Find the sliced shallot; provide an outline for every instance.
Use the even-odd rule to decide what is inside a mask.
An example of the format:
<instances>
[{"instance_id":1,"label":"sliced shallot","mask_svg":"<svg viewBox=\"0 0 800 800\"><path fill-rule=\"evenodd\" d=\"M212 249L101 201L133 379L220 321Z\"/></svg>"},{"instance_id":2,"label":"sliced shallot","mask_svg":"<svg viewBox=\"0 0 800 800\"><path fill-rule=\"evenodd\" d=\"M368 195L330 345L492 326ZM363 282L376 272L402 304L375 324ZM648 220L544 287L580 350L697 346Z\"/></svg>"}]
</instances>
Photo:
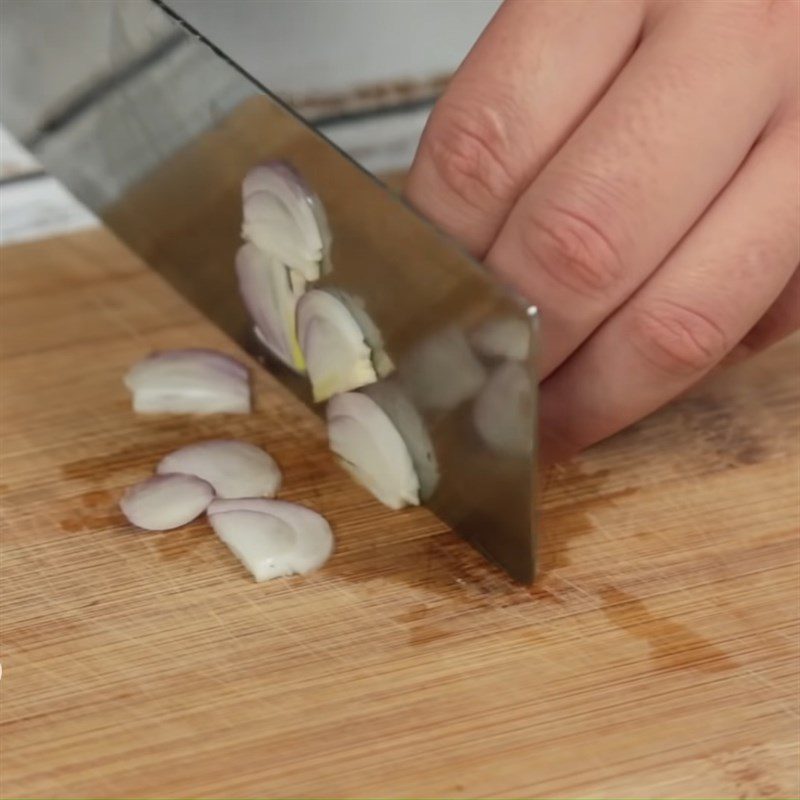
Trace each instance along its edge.
<instances>
[{"instance_id":1,"label":"sliced shallot","mask_svg":"<svg viewBox=\"0 0 800 800\"><path fill-rule=\"evenodd\" d=\"M473 346L478 353L488 359L497 359L523 361L527 359L530 347L531 331L530 323L517 317L507 316L505 317L491 317L480 325L471 333L470 340Z\"/></svg>"},{"instance_id":2,"label":"sliced shallot","mask_svg":"<svg viewBox=\"0 0 800 800\"><path fill-rule=\"evenodd\" d=\"M434 447L427 428L420 413L399 385L391 378L366 387L361 391L377 403L390 419L401 436L407 448L420 484L420 498L425 501L434 493L439 481L439 469Z\"/></svg>"},{"instance_id":3,"label":"sliced shallot","mask_svg":"<svg viewBox=\"0 0 800 800\"><path fill-rule=\"evenodd\" d=\"M341 289L329 287L325 290L330 293L345 306L359 326L365 342L370 349L373 366L378 377L382 379L394 371L394 363L385 349L383 337L375 322L366 310L364 302L359 298Z\"/></svg>"},{"instance_id":4,"label":"sliced shallot","mask_svg":"<svg viewBox=\"0 0 800 800\"><path fill-rule=\"evenodd\" d=\"M330 526L322 516L310 509L290 502L257 498L215 500L208 508L209 519L215 531L232 549L257 580L291 574L305 574L322 566L332 553L334 541ZM280 522L295 536L291 546L279 554L267 555L264 560L273 559L268 569L275 572L265 577L258 577L267 570L267 565L257 557L252 566L244 556L242 541L246 536L263 540L263 553L268 548L278 549L280 537L287 542L285 534L276 534L276 530L283 530L273 522L267 523L243 516L232 515L256 515Z\"/></svg>"},{"instance_id":5,"label":"sliced shallot","mask_svg":"<svg viewBox=\"0 0 800 800\"><path fill-rule=\"evenodd\" d=\"M331 449L339 458L344 468L388 507L398 509L408 505L418 505L420 501L420 484L410 453L402 437L389 417L373 399L362 393L348 392L332 397L327 406L328 435Z\"/></svg>"},{"instance_id":6,"label":"sliced shallot","mask_svg":"<svg viewBox=\"0 0 800 800\"><path fill-rule=\"evenodd\" d=\"M318 197L290 165L281 161L273 161L250 169L243 182L243 236L266 254L270 254L292 269L301 273L307 281L317 280L328 267L331 236L324 209Z\"/></svg>"},{"instance_id":7,"label":"sliced shallot","mask_svg":"<svg viewBox=\"0 0 800 800\"><path fill-rule=\"evenodd\" d=\"M231 440L210 440L189 445L171 453L163 458L156 468L156 474L177 473L196 476L206 481L212 486L218 497L229 498L272 496L278 491L282 478L280 470L271 456L251 443Z\"/></svg>"},{"instance_id":8,"label":"sliced shallot","mask_svg":"<svg viewBox=\"0 0 800 800\"><path fill-rule=\"evenodd\" d=\"M124 383L132 393L134 410L140 413L250 413L251 401L247 369L236 360L221 353L200 349L186 349L158 352L140 361L131 368L124 378Z\"/></svg>"},{"instance_id":9,"label":"sliced shallot","mask_svg":"<svg viewBox=\"0 0 800 800\"><path fill-rule=\"evenodd\" d=\"M248 380L248 368L232 357L213 350L201 348L186 348L169 350L156 352L134 365L125 376L126 385L133 389L140 385L149 383L153 371L157 369L172 370L186 366L201 366L229 374L242 380Z\"/></svg>"},{"instance_id":10,"label":"sliced shallot","mask_svg":"<svg viewBox=\"0 0 800 800\"><path fill-rule=\"evenodd\" d=\"M523 364L515 361L509 361L496 368L475 400L473 408L473 421L476 429L486 444L498 454L522 457L529 455L533 447L533 418L534 414L532 398L531 377Z\"/></svg>"},{"instance_id":11,"label":"sliced shallot","mask_svg":"<svg viewBox=\"0 0 800 800\"><path fill-rule=\"evenodd\" d=\"M246 243L239 250L236 257L236 268L241 296L255 325L256 336L279 360L296 371L305 371L305 363L296 337L295 310L298 298L305 292L305 280L298 274L294 274L274 257L263 253L253 243Z\"/></svg>"},{"instance_id":12,"label":"sliced shallot","mask_svg":"<svg viewBox=\"0 0 800 800\"><path fill-rule=\"evenodd\" d=\"M478 361L461 330L451 326L424 339L409 352L400 368L400 375L404 386L420 408L434 410L451 410L476 394L486 379L486 373L482 364Z\"/></svg>"},{"instance_id":13,"label":"sliced shallot","mask_svg":"<svg viewBox=\"0 0 800 800\"><path fill-rule=\"evenodd\" d=\"M160 531L169 530L188 523L200 515L209 505L214 497L214 489L208 482L192 475L176 474L166 474L155 476L131 487L125 492L120 502L120 508L127 519L136 526L147 530Z\"/></svg>"},{"instance_id":14,"label":"sliced shallot","mask_svg":"<svg viewBox=\"0 0 800 800\"><path fill-rule=\"evenodd\" d=\"M364 386L377 380L379 376L373 361L373 351L359 322L345 303L333 292L323 289L312 289L302 296L297 305L297 324L299 343L304 356L309 377L311 381L314 400L318 402L323 401L334 395Z\"/></svg>"},{"instance_id":15,"label":"sliced shallot","mask_svg":"<svg viewBox=\"0 0 800 800\"><path fill-rule=\"evenodd\" d=\"M211 525L217 535L231 550L258 582L293 574L287 561L287 557L296 545L296 535L290 526L278 518L269 514L243 510L217 513L209 517Z\"/></svg>"}]
</instances>

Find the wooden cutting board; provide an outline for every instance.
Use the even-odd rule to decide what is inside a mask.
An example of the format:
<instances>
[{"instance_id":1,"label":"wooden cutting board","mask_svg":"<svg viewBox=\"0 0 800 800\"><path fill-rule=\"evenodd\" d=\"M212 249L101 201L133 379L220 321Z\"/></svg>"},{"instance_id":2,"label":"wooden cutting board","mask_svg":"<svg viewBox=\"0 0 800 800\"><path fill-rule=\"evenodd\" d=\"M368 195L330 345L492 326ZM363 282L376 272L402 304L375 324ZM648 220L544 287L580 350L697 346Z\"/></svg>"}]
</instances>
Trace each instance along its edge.
<instances>
[{"instance_id":1,"label":"wooden cutting board","mask_svg":"<svg viewBox=\"0 0 800 800\"><path fill-rule=\"evenodd\" d=\"M780 797L798 795L798 338L713 379L660 413L570 464L554 468L545 479L541 578L534 589L516 587L423 509L389 513L353 484L327 454L322 424L265 375L257 370L258 413L238 420L134 417L120 377L131 363L155 348L202 346L237 353L236 348L103 230L4 249L2 257L2 650L2 797ZM125 523L115 505L122 488L147 476L161 455L187 442L214 436L236 437L263 445L285 470L285 498L305 503L327 516L336 530L338 553L315 575L261 585L252 582L203 521L165 535L136 532Z\"/></svg>"}]
</instances>

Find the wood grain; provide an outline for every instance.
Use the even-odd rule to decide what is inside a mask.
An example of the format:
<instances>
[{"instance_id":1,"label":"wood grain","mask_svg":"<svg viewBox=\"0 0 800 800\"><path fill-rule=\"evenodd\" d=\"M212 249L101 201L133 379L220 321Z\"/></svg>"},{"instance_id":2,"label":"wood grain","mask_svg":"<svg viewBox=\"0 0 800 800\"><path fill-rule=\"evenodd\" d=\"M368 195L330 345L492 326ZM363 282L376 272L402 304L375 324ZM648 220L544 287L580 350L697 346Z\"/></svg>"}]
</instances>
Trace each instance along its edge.
<instances>
[{"instance_id":1,"label":"wood grain","mask_svg":"<svg viewBox=\"0 0 800 800\"><path fill-rule=\"evenodd\" d=\"M792 797L800 791L798 771L798 338L713 379L653 417L545 477L543 575L533 590L513 585L424 510L389 513L351 483L328 456L320 423L263 373L257 373L258 412L248 418L148 419L133 416L120 377L131 362L153 349L188 345L236 349L104 231L0 250L2 262L2 647L2 797ZM202 521L167 535L135 533L115 506L121 489L148 474L159 457L178 445L219 434L267 446L285 471L285 496L324 512L336 529L338 552L319 574L263 585L254 584Z\"/></svg>"}]
</instances>

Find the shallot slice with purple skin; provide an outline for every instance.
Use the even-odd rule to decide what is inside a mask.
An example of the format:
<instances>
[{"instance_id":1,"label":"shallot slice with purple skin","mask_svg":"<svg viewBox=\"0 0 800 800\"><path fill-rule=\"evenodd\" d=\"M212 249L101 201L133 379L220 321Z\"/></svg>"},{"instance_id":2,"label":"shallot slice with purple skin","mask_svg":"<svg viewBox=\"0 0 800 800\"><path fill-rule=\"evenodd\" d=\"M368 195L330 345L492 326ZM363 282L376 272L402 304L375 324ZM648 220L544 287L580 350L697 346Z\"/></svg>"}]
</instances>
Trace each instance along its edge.
<instances>
[{"instance_id":1,"label":"shallot slice with purple skin","mask_svg":"<svg viewBox=\"0 0 800 800\"><path fill-rule=\"evenodd\" d=\"M297 547L297 536L294 530L282 520L270 514L244 510L233 510L209 516L209 521L216 534L229 548L251 574L257 582L261 582L289 575L294 572L289 560L292 552Z\"/></svg>"},{"instance_id":2,"label":"shallot slice with purple skin","mask_svg":"<svg viewBox=\"0 0 800 800\"><path fill-rule=\"evenodd\" d=\"M516 361L508 361L495 368L474 402L472 413L474 425L484 443L498 454L517 457L529 456L533 447L533 399L530 376L524 364Z\"/></svg>"},{"instance_id":3,"label":"shallot slice with purple skin","mask_svg":"<svg viewBox=\"0 0 800 800\"><path fill-rule=\"evenodd\" d=\"M243 201L243 237L254 243L264 252L275 256L287 266L300 272L309 281L317 280L329 267L329 255L331 235L324 209L319 199L295 169L285 162L272 161L252 168L245 177L242 185Z\"/></svg>"},{"instance_id":4,"label":"shallot slice with purple skin","mask_svg":"<svg viewBox=\"0 0 800 800\"><path fill-rule=\"evenodd\" d=\"M242 184L242 195L244 204L256 194L269 193L279 200L292 217L311 247L318 249L330 238L323 208L319 198L296 169L287 162L275 159L254 167L246 174ZM320 228L320 221L324 221L324 229Z\"/></svg>"},{"instance_id":5,"label":"shallot slice with purple skin","mask_svg":"<svg viewBox=\"0 0 800 800\"><path fill-rule=\"evenodd\" d=\"M197 414L201 415L222 414L247 414L251 412L250 390L233 393L226 393L214 388L204 389L188 386L183 386L173 389L144 389L136 390L133 395L133 410L139 414Z\"/></svg>"},{"instance_id":6,"label":"shallot slice with purple skin","mask_svg":"<svg viewBox=\"0 0 800 800\"><path fill-rule=\"evenodd\" d=\"M136 364L130 369L125 378L126 385L133 389L142 383L148 383L153 371L157 367L170 371L185 365L202 365L207 368L217 370L246 381L248 377L247 367L229 355L213 350L201 348L187 348L161 351L157 351Z\"/></svg>"},{"instance_id":7,"label":"shallot slice with purple skin","mask_svg":"<svg viewBox=\"0 0 800 800\"><path fill-rule=\"evenodd\" d=\"M134 525L145 530L158 531L170 530L189 523L201 514L209 505L214 498L214 489L209 483L195 476L182 474L164 474L152 477L129 488L120 500L120 508L127 519Z\"/></svg>"},{"instance_id":8,"label":"shallot slice with purple skin","mask_svg":"<svg viewBox=\"0 0 800 800\"><path fill-rule=\"evenodd\" d=\"M440 476L438 462L431 437L420 413L396 381L391 378L364 388L362 392L376 402L389 418L402 438L407 448L420 484L420 498L425 501L433 495L438 485Z\"/></svg>"},{"instance_id":9,"label":"shallot slice with purple skin","mask_svg":"<svg viewBox=\"0 0 800 800\"><path fill-rule=\"evenodd\" d=\"M311 240L317 243L317 233L320 246L324 248L330 243L332 237L323 204L316 193L294 167L285 160L274 159L252 168L243 179L242 193L244 201L253 194L262 191L270 191L287 198L287 206L295 212L300 226ZM313 222L304 211L306 207L311 209Z\"/></svg>"},{"instance_id":10,"label":"shallot slice with purple skin","mask_svg":"<svg viewBox=\"0 0 800 800\"><path fill-rule=\"evenodd\" d=\"M159 463L156 469L157 474L177 473L197 476L210 484L218 497L227 498L274 496L280 487L282 475L274 459L263 450L249 443L231 440L210 440L189 445L167 455Z\"/></svg>"},{"instance_id":11,"label":"shallot slice with purple skin","mask_svg":"<svg viewBox=\"0 0 800 800\"><path fill-rule=\"evenodd\" d=\"M332 396L375 382L379 377L373 361L373 351L359 322L344 302L333 292L323 289L312 289L301 297L297 305L297 327L300 346L304 356L314 400L319 403Z\"/></svg>"},{"instance_id":12,"label":"shallot slice with purple skin","mask_svg":"<svg viewBox=\"0 0 800 800\"><path fill-rule=\"evenodd\" d=\"M409 451L402 437L389 417L376 402L365 394L356 392L348 392L332 397L327 406L328 433L330 448L338 456L343 467L379 500L391 509L399 509L407 505L420 505L420 483Z\"/></svg>"},{"instance_id":13,"label":"shallot slice with purple skin","mask_svg":"<svg viewBox=\"0 0 800 800\"><path fill-rule=\"evenodd\" d=\"M339 288L326 287L323 291L327 292L340 302L348 310L359 327L365 342L370 349L372 363L378 378L384 378L393 372L395 368L394 363L386 351L382 334L374 321L367 311L363 300Z\"/></svg>"},{"instance_id":14,"label":"shallot slice with purple skin","mask_svg":"<svg viewBox=\"0 0 800 800\"><path fill-rule=\"evenodd\" d=\"M334 538L330 525L320 514L308 508L291 502L260 498L244 498L240 499L217 499L208 508L209 521L217 531L216 521L232 512L244 512L257 513L275 518L286 524L296 536L295 546L283 556L290 573L305 574L321 567L332 554L334 546ZM223 520L224 525L230 522L230 518Z\"/></svg>"},{"instance_id":15,"label":"shallot slice with purple skin","mask_svg":"<svg viewBox=\"0 0 800 800\"><path fill-rule=\"evenodd\" d=\"M274 196L266 192L257 192L245 201L242 234L243 238L257 246L262 252L278 259L281 263L303 275L308 280L316 280L320 274L321 250L315 250L304 247L302 234L291 216Z\"/></svg>"},{"instance_id":16,"label":"shallot slice with purple skin","mask_svg":"<svg viewBox=\"0 0 800 800\"><path fill-rule=\"evenodd\" d=\"M160 352L152 355L135 364L124 377L124 383L132 393L134 410L139 413L249 413L251 409L251 400L247 369L237 361L221 353L199 349L187 349Z\"/></svg>"},{"instance_id":17,"label":"shallot slice with purple skin","mask_svg":"<svg viewBox=\"0 0 800 800\"><path fill-rule=\"evenodd\" d=\"M239 250L236 257L236 267L240 293L256 329L256 337L273 355L290 368L301 373L305 371L305 364L296 333L295 311L298 298L305 292L305 280L299 274L293 274L275 258L261 252L253 243L246 243Z\"/></svg>"}]
</instances>

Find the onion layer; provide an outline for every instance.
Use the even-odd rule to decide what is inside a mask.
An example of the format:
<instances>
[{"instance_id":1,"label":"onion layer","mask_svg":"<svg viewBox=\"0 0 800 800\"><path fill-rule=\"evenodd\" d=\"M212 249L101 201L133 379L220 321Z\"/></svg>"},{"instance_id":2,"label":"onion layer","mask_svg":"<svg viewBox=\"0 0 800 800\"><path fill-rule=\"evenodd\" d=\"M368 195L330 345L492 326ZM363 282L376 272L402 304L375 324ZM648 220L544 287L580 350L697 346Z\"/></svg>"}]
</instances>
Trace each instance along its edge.
<instances>
[{"instance_id":1,"label":"onion layer","mask_svg":"<svg viewBox=\"0 0 800 800\"><path fill-rule=\"evenodd\" d=\"M289 502L259 498L216 500L208 507L209 519L216 532L223 538L222 531L229 537L241 535L241 531L265 529L267 524L248 518L234 518L232 514L251 514L279 521L293 533L294 539L292 546L281 553L280 558L275 557L274 569L284 575L297 573L305 574L322 566L332 553L334 541L330 526L322 516L308 508ZM244 559L239 556L258 581L262 580ZM273 530L276 525L270 521L269 525ZM228 539L223 539L233 548ZM255 532L254 537L263 536Z\"/></svg>"},{"instance_id":2,"label":"onion layer","mask_svg":"<svg viewBox=\"0 0 800 800\"><path fill-rule=\"evenodd\" d=\"M239 248L236 258L236 268L241 296L255 325L257 338L280 360L295 371L302 372L306 369L295 331L295 307L306 286L305 281L299 274L293 274L274 257L263 254L254 244L248 243Z\"/></svg>"},{"instance_id":3,"label":"onion layer","mask_svg":"<svg viewBox=\"0 0 800 800\"><path fill-rule=\"evenodd\" d=\"M338 455L343 466L355 479L369 490L383 503L394 510L409 505L418 505L420 501L420 486L410 453L402 437L389 417L374 400L362 393L349 392L332 397L327 407L328 433L331 450Z\"/></svg>"},{"instance_id":4,"label":"onion layer","mask_svg":"<svg viewBox=\"0 0 800 800\"><path fill-rule=\"evenodd\" d=\"M227 440L210 440L189 445L164 457L156 468L157 474L177 473L196 476L206 481L212 486L218 497L229 498L272 496L278 491L282 478L280 470L272 457L259 448L246 442Z\"/></svg>"},{"instance_id":5,"label":"onion layer","mask_svg":"<svg viewBox=\"0 0 800 800\"><path fill-rule=\"evenodd\" d=\"M157 370L172 372L176 370L202 368L228 374L246 381L248 377L248 369L238 361L230 356L213 350L200 348L189 348L160 351L152 354L132 367L125 377L125 382L128 387L133 389L150 384L153 376Z\"/></svg>"},{"instance_id":6,"label":"onion layer","mask_svg":"<svg viewBox=\"0 0 800 800\"><path fill-rule=\"evenodd\" d=\"M394 363L386 351L382 335L375 322L366 310L364 303L361 299L341 289L328 287L324 290L340 301L350 313L358 326L365 342L370 350L373 367L378 378L383 378L389 375L394 369Z\"/></svg>"},{"instance_id":7,"label":"onion layer","mask_svg":"<svg viewBox=\"0 0 800 800\"><path fill-rule=\"evenodd\" d=\"M281 520L269 514L242 510L214 514L209 519L212 527L221 540L227 545L258 582L293 574L287 560L287 556L296 546L296 536L291 527Z\"/></svg>"},{"instance_id":8,"label":"onion layer","mask_svg":"<svg viewBox=\"0 0 800 800\"><path fill-rule=\"evenodd\" d=\"M120 508L127 519L139 528L155 531L163 531L173 529L192 521L206 509L214 498L214 490L209 483L195 476L179 474L164 474L155 476L131 487L125 492L120 502Z\"/></svg>"},{"instance_id":9,"label":"onion layer","mask_svg":"<svg viewBox=\"0 0 800 800\"><path fill-rule=\"evenodd\" d=\"M187 349L158 352L135 364L124 377L124 383L132 393L134 410L140 413L250 413L251 403L247 369L237 361L223 354L201 349Z\"/></svg>"},{"instance_id":10,"label":"onion layer","mask_svg":"<svg viewBox=\"0 0 800 800\"><path fill-rule=\"evenodd\" d=\"M297 305L297 324L300 346L304 355L315 401L323 401L334 395L364 386L377 380L378 376L372 358L373 352L358 321L348 307L335 293L322 289L312 289L302 296Z\"/></svg>"},{"instance_id":11,"label":"onion layer","mask_svg":"<svg viewBox=\"0 0 800 800\"><path fill-rule=\"evenodd\" d=\"M243 236L266 254L273 256L288 267L301 273L307 281L317 280L328 267L331 237L324 209L318 197L290 165L280 161L273 161L250 169L243 182Z\"/></svg>"},{"instance_id":12,"label":"onion layer","mask_svg":"<svg viewBox=\"0 0 800 800\"><path fill-rule=\"evenodd\" d=\"M436 490L439 480L439 468L433 444L426 426L421 415L402 389L392 378L366 387L362 391L379 405L389 418L402 438L410 455L420 486L420 496L423 501L430 498Z\"/></svg>"}]
</instances>

